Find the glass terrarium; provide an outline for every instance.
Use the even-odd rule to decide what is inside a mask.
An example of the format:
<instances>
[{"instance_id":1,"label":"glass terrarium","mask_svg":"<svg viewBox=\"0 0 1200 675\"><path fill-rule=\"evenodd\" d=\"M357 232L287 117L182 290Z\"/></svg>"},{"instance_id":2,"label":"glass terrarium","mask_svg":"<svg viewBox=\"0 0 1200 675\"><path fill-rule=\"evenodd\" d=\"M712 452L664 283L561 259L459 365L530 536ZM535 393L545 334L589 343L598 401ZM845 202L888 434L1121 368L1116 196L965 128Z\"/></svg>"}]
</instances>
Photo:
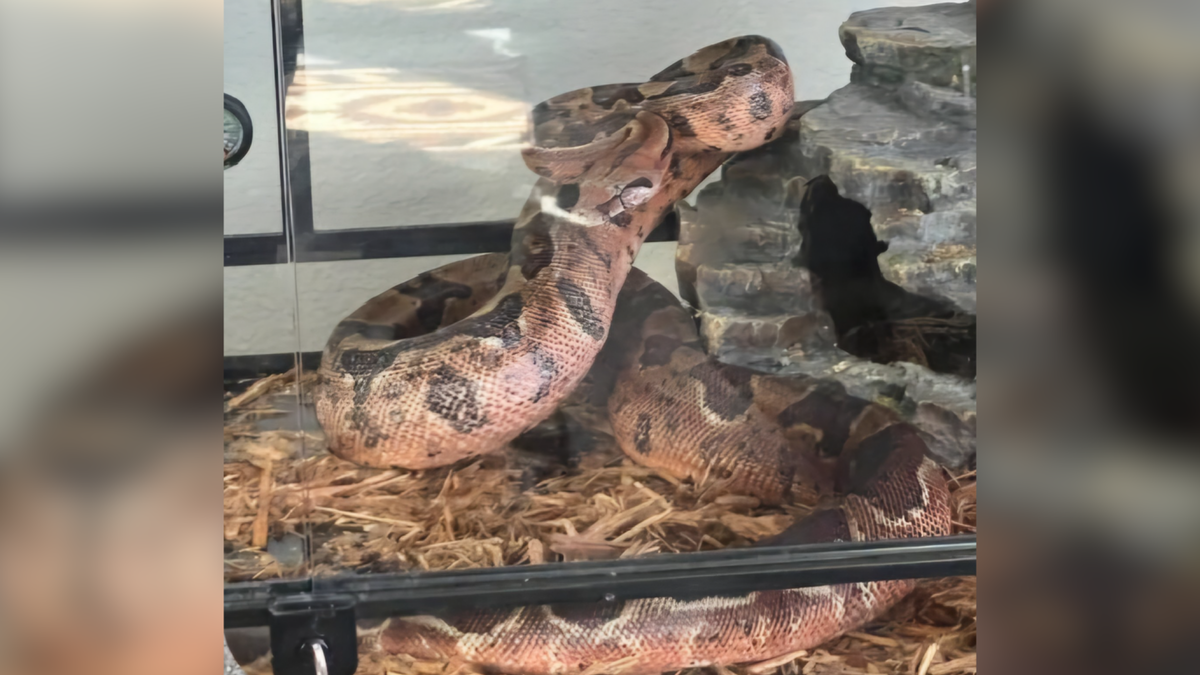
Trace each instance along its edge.
<instances>
[{"instance_id":1,"label":"glass terrarium","mask_svg":"<svg viewBox=\"0 0 1200 675\"><path fill-rule=\"evenodd\" d=\"M765 3L679 8L631 3L567 4L424 0L247 3L226 1L225 250L225 563L227 648L248 673L661 672L697 667L754 672L886 672L912 662L928 673L973 672L975 665L975 4Z\"/></svg>"}]
</instances>

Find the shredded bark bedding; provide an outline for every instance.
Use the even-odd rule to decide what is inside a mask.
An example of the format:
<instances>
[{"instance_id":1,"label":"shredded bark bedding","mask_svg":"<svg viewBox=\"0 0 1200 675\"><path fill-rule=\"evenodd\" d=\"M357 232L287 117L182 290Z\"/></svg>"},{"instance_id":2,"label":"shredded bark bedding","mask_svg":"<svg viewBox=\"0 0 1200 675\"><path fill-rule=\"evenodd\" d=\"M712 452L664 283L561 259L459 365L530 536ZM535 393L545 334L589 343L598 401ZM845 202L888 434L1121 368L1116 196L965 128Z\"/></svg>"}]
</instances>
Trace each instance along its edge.
<instances>
[{"instance_id":1,"label":"shredded bark bedding","mask_svg":"<svg viewBox=\"0 0 1200 675\"><path fill-rule=\"evenodd\" d=\"M624 558L650 554L740 547L777 533L810 511L821 498L810 485L797 484L787 507L762 507L755 498L726 493L718 487L671 482L626 460L610 438L602 412L568 402L563 412L589 432L579 454L533 450L528 445L432 471L366 470L329 455L291 373L261 379L226 401L224 485L225 582L350 572L369 573L459 569L563 561ZM934 675L975 672L975 578L929 579L881 620L814 650L748 667L705 669L692 672L743 673L912 673ZM468 664L424 662L376 653L361 653L359 674L428 675L474 672ZM951 478L953 516L956 532L975 532L975 472ZM270 674L267 658L245 665L248 675Z\"/></svg>"}]
</instances>

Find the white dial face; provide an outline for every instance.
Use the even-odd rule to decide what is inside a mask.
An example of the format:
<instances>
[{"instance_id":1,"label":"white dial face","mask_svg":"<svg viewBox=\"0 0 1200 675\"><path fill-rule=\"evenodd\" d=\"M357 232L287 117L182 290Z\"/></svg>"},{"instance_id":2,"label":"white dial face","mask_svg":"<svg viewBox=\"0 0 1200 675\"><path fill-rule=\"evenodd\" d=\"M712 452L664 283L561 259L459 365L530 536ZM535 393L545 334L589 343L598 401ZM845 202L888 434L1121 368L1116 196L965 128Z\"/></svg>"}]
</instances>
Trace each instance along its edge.
<instances>
[{"instance_id":1,"label":"white dial face","mask_svg":"<svg viewBox=\"0 0 1200 675\"><path fill-rule=\"evenodd\" d=\"M242 143L244 131L242 125L232 112L227 109L224 112L224 148L226 156L235 153Z\"/></svg>"}]
</instances>

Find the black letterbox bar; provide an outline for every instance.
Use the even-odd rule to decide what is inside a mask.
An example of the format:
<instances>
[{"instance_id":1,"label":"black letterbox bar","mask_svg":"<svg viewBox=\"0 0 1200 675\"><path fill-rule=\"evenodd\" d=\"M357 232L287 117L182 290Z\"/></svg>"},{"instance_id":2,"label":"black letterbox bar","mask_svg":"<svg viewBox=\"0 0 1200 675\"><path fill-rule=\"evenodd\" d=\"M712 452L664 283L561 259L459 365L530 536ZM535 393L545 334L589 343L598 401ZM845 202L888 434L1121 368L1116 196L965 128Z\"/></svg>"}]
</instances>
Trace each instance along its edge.
<instances>
[{"instance_id":1,"label":"black letterbox bar","mask_svg":"<svg viewBox=\"0 0 1200 675\"><path fill-rule=\"evenodd\" d=\"M244 582L225 586L225 624L228 628L267 625L269 600L274 597L312 592L354 596L358 619L384 618L390 616L436 613L451 610L575 602L598 602L653 597L693 598L747 593L751 591L873 581L974 575L976 570L976 535L961 535L937 538L733 549L622 560L526 565L456 571L399 574L349 575L292 581Z\"/></svg>"}]
</instances>

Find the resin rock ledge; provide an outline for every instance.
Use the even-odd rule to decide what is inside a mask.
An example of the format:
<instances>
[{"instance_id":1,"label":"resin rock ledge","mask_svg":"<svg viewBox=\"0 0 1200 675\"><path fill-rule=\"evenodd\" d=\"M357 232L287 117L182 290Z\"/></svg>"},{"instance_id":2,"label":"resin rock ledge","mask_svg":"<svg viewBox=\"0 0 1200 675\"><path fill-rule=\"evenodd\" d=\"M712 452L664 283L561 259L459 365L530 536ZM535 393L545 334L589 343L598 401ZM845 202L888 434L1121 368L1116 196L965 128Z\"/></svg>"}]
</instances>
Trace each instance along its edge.
<instances>
[{"instance_id":1,"label":"resin rock ledge","mask_svg":"<svg viewBox=\"0 0 1200 675\"><path fill-rule=\"evenodd\" d=\"M946 3L915 7L888 7L856 12L839 28L839 36L849 59L854 62L851 81L875 85L897 85L909 81L917 81L936 86L961 89L962 66L969 65L973 76L976 69L976 4L973 0L965 3Z\"/></svg>"},{"instance_id":2,"label":"resin rock ledge","mask_svg":"<svg viewBox=\"0 0 1200 675\"><path fill-rule=\"evenodd\" d=\"M827 102L799 119L800 138L791 151L799 154L803 176L829 175L842 195L862 204L872 211L872 223L878 235L889 242L889 250L878 258L886 278L913 292L945 298L966 312L975 312L976 154L976 132L951 121L919 116L902 105L890 91L853 83L833 93Z\"/></svg>"},{"instance_id":3,"label":"resin rock ledge","mask_svg":"<svg viewBox=\"0 0 1200 675\"><path fill-rule=\"evenodd\" d=\"M829 175L844 196L861 203L879 217L886 219L902 209L927 213L975 197L976 149L976 132L945 121L917 116L902 106L885 90L852 84L833 92L828 102L801 118L799 147L805 176Z\"/></svg>"}]
</instances>

